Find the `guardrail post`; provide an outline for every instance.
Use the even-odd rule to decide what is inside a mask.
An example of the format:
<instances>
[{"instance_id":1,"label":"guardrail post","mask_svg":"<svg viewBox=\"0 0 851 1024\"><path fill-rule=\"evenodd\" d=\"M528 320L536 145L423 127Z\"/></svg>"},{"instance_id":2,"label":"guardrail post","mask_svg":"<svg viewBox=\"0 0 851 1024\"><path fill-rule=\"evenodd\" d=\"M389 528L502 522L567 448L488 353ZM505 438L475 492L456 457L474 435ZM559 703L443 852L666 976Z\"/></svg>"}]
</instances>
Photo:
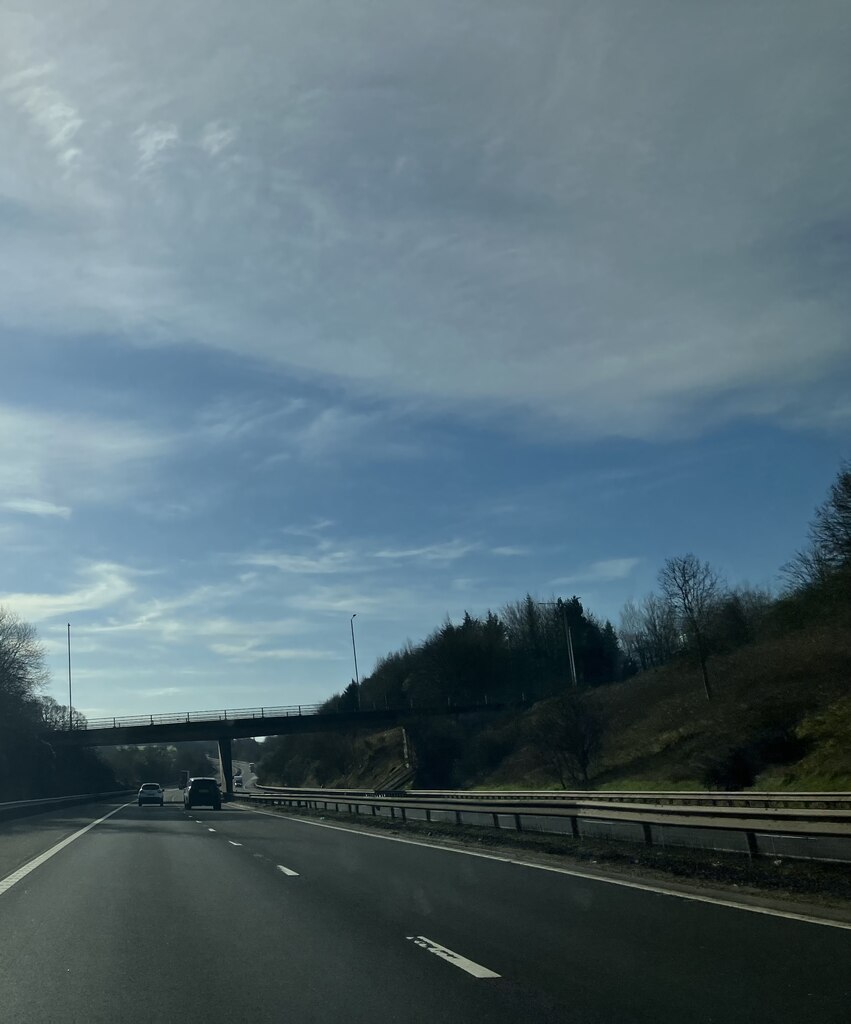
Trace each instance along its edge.
<instances>
[{"instance_id":1,"label":"guardrail post","mask_svg":"<svg viewBox=\"0 0 851 1024\"><path fill-rule=\"evenodd\" d=\"M749 857L754 857L759 855L759 850L756 839L756 834L752 831L746 831L745 835L747 843Z\"/></svg>"},{"instance_id":2,"label":"guardrail post","mask_svg":"<svg viewBox=\"0 0 851 1024\"><path fill-rule=\"evenodd\" d=\"M570 816L571 833L573 837L577 839L582 838L579 830L578 821L576 816Z\"/></svg>"},{"instance_id":3,"label":"guardrail post","mask_svg":"<svg viewBox=\"0 0 851 1024\"><path fill-rule=\"evenodd\" d=\"M406 809L402 806L400 809L402 821L405 822L407 821L406 814Z\"/></svg>"},{"instance_id":4,"label":"guardrail post","mask_svg":"<svg viewBox=\"0 0 851 1024\"><path fill-rule=\"evenodd\" d=\"M652 832L650 823L642 822L642 827L645 845L652 846L653 844Z\"/></svg>"},{"instance_id":5,"label":"guardrail post","mask_svg":"<svg viewBox=\"0 0 851 1024\"><path fill-rule=\"evenodd\" d=\"M154 724L153 719L153 715L151 715L150 718L150 724L152 725Z\"/></svg>"},{"instance_id":6,"label":"guardrail post","mask_svg":"<svg viewBox=\"0 0 851 1024\"><path fill-rule=\"evenodd\" d=\"M456 825L462 825L461 817L461 813L458 809L454 811L455 817L455 821Z\"/></svg>"},{"instance_id":7,"label":"guardrail post","mask_svg":"<svg viewBox=\"0 0 851 1024\"><path fill-rule=\"evenodd\" d=\"M301 716L302 714L302 708L299 704L298 709L298 715Z\"/></svg>"},{"instance_id":8,"label":"guardrail post","mask_svg":"<svg viewBox=\"0 0 851 1024\"><path fill-rule=\"evenodd\" d=\"M522 831L521 818L520 814L514 814L515 823L515 827L518 832Z\"/></svg>"},{"instance_id":9,"label":"guardrail post","mask_svg":"<svg viewBox=\"0 0 851 1024\"><path fill-rule=\"evenodd\" d=\"M113 728L117 727L116 726L116 720L114 716L113 718Z\"/></svg>"}]
</instances>

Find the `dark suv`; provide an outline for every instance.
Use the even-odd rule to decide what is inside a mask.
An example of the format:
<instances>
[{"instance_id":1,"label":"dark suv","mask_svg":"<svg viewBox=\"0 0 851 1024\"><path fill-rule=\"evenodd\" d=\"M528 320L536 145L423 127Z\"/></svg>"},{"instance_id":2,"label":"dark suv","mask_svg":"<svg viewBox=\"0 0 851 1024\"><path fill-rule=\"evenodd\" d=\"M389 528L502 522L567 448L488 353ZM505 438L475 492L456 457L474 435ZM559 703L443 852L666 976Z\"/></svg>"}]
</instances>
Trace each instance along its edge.
<instances>
[{"instance_id":1,"label":"dark suv","mask_svg":"<svg viewBox=\"0 0 851 1024\"><path fill-rule=\"evenodd\" d=\"M190 779L184 793L184 808L190 809L196 806L209 806L216 810L221 810L221 793L217 780L210 777L198 777Z\"/></svg>"}]
</instances>

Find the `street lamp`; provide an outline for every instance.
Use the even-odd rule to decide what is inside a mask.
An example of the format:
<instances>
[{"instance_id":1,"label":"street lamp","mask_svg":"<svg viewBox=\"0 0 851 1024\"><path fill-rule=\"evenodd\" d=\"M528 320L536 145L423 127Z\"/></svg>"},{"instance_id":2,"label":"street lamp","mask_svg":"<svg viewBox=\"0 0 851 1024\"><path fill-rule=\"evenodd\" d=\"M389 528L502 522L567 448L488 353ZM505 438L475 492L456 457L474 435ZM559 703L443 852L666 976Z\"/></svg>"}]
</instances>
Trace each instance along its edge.
<instances>
[{"instance_id":1,"label":"street lamp","mask_svg":"<svg viewBox=\"0 0 851 1024\"><path fill-rule=\"evenodd\" d=\"M69 622L67 625L67 642L68 664L68 682L69 694L68 717L68 726L69 732L73 727L72 690L71 667L71 626Z\"/></svg>"},{"instance_id":2,"label":"street lamp","mask_svg":"<svg viewBox=\"0 0 851 1024\"><path fill-rule=\"evenodd\" d=\"M353 613L350 619L350 623L352 642L355 673L356 690L358 706L358 710L360 710L360 698L359 677L357 661L354 627L354 619L358 613Z\"/></svg>"}]
</instances>

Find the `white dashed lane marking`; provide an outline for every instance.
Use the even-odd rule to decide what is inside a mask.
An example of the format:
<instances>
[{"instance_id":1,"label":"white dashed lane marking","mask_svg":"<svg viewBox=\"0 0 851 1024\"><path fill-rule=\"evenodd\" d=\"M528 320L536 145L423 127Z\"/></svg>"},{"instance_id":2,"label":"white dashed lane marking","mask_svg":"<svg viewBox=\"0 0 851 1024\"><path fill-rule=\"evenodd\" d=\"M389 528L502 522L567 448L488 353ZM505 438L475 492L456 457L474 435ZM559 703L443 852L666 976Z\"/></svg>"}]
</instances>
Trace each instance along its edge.
<instances>
[{"instance_id":1,"label":"white dashed lane marking","mask_svg":"<svg viewBox=\"0 0 851 1024\"><path fill-rule=\"evenodd\" d=\"M483 979L489 979L500 978L499 974L488 969L423 936L407 936L408 940L438 957L450 963L476 978Z\"/></svg>"},{"instance_id":2,"label":"white dashed lane marking","mask_svg":"<svg viewBox=\"0 0 851 1024\"><path fill-rule=\"evenodd\" d=\"M278 864L277 869L287 876L291 876L298 877L298 872L294 871L293 870L282 865Z\"/></svg>"}]
</instances>

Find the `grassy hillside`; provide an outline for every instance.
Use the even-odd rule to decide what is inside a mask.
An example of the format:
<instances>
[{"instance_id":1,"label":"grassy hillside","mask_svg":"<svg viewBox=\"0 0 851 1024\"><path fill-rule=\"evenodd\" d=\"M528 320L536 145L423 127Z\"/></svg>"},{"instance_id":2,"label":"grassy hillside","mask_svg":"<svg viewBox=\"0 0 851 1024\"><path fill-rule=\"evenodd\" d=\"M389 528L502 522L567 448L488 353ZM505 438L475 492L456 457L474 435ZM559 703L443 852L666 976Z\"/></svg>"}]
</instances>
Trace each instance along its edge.
<instances>
[{"instance_id":1,"label":"grassy hillside","mask_svg":"<svg viewBox=\"0 0 851 1024\"><path fill-rule=\"evenodd\" d=\"M698 670L675 664L646 672L628 681L596 689L586 698L605 723L603 750L591 778L593 788L736 788L851 789L851 635L840 624L807 630L753 644L710 662L716 697L710 704L704 697ZM533 747L523 740L521 727L516 746L493 771L478 773L467 781L477 786L550 786L554 783L542 770Z\"/></svg>"},{"instance_id":2,"label":"grassy hillside","mask_svg":"<svg viewBox=\"0 0 851 1024\"><path fill-rule=\"evenodd\" d=\"M699 670L681 662L644 672L626 681L585 690L583 699L603 725L602 748L590 771L590 787L596 789L744 789L851 790L851 632L842 620L770 637L709 661L715 699L710 703L705 698ZM471 717L461 721L450 718L407 723L417 765L417 787L503 788L558 788L558 780L544 768L535 733L549 702L545 700L523 714ZM382 787L404 761L400 728L370 735L317 735L268 741L260 770L267 781L295 785L338 787Z\"/></svg>"},{"instance_id":3,"label":"grassy hillside","mask_svg":"<svg viewBox=\"0 0 851 1024\"><path fill-rule=\"evenodd\" d=\"M280 737L266 742L259 768L260 781L267 784L335 788L377 788L385 785L404 764L404 755L402 731L399 727L376 733L339 735L321 734L314 736Z\"/></svg>"}]
</instances>

